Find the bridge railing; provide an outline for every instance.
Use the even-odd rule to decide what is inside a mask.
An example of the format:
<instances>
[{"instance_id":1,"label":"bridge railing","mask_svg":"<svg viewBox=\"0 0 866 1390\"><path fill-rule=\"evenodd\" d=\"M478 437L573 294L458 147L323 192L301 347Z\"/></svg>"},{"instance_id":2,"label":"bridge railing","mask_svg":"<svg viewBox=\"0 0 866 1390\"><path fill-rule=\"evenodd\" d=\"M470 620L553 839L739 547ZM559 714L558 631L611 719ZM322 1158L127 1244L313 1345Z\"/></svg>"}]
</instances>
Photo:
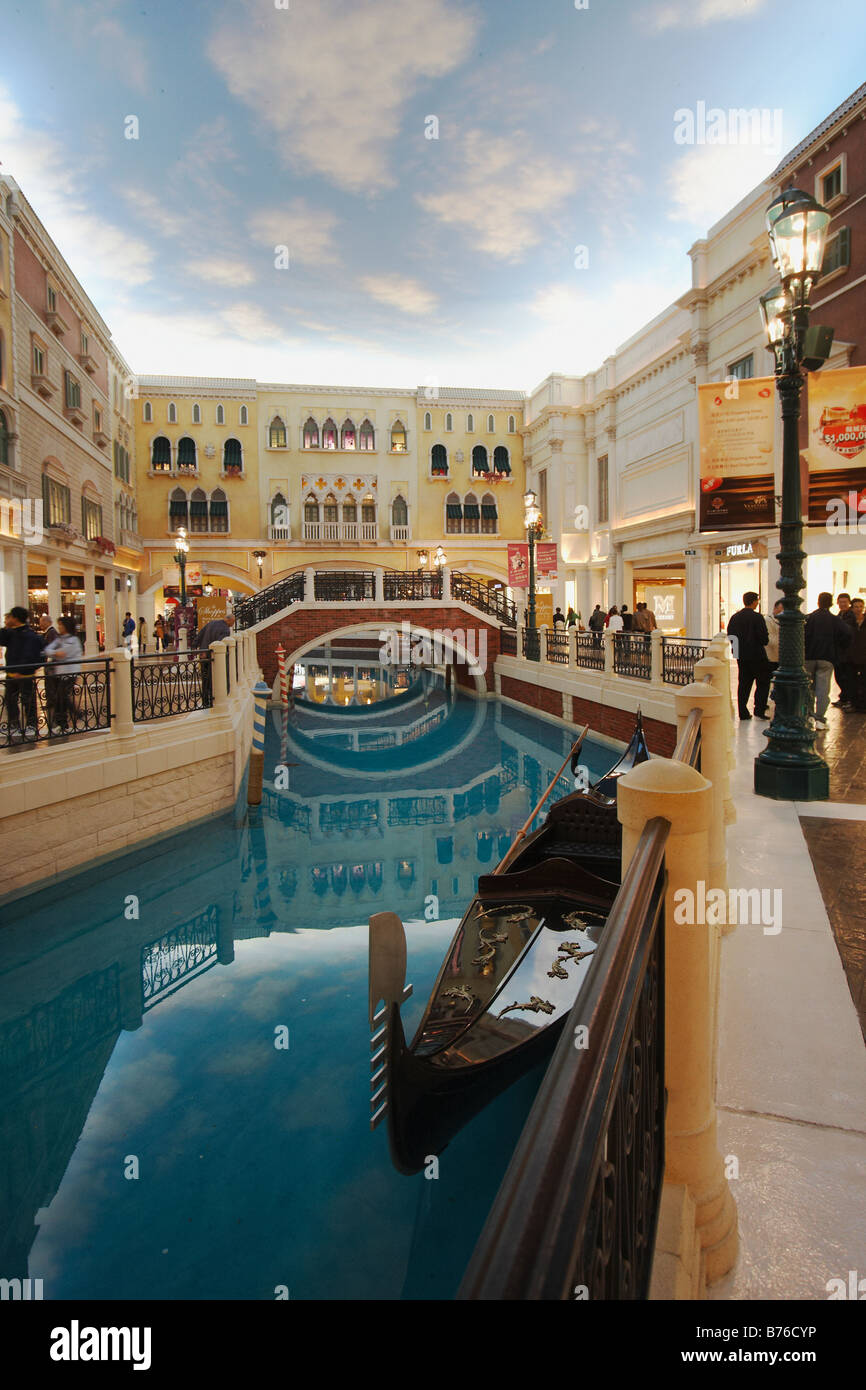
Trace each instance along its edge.
<instances>
[{"instance_id":1,"label":"bridge railing","mask_svg":"<svg viewBox=\"0 0 866 1390\"><path fill-rule=\"evenodd\" d=\"M234 608L235 625L239 631L251 627L297 602L302 602L305 595L305 577L303 572L297 572L273 584L253 595L243 598L236 603Z\"/></svg>"},{"instance_id":2,"label":"bridge railing","mask_svg":"<svg viewBox=\"0 0 866 1390\"><path fill-rule=\"evenodd\" d=\"M502 624L509 627L516 627L516 604L502 592L473 577L454 571L450 577L451 597L466 602L476 609L493 617Z\"/></svg>"}]
</instances>

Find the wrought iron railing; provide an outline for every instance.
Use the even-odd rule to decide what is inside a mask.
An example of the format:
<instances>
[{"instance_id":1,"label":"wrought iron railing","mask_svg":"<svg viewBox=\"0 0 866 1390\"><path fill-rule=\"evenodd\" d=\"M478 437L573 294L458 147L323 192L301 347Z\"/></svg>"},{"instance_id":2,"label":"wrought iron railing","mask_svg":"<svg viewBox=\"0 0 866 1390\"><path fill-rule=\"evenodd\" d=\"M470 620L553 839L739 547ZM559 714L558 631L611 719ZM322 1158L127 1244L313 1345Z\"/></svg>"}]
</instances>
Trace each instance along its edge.
<instances>
[{"instance_id":1,"label":"wrought iron railing","mask_svg":"<svg viewBox=\"0 0 866 1390\"><path fill-rule=\"evenodd\" d=\"M549 628L546 633L546 650L547 660L552 663L569 665L569 637L567 632Z\"/></svg>"},{"instance_id":2,"label":"wrought iron railing","mask_svg":"<svg viewBox=\"0 0 866 1390\"><path fill-rule=\"evenodd\" d=\"M235 605L235 625L238 630L245 630L297 602L302 602L305 597L303 572L297 572L284 579L280 580L255 594L241 599Z\"/></svg>"},{"instance_id":3,"label":"wrought iron railing","mask_svg":"<svg viewBox=\"0 0 866 1390\"><path fill-rule=\"evenodd\" d=\"M396 601L403 602L442 598L442 577L440 573L395 572L384 574L384 598L386 602Z\"/></svg>"},{"instance_id":4,"label":"wrought iron railing","mask_svg":"<svg viewBox=\"0 0 866 1390\"><path fill-rule=\"evenodd\" d=\"M522 629L521 651L524 658L536 661L540 659L540 630L537 628L531 628L525 625Z\"/></svg>"},{"instance_id":5,"label":"wrought iron railing","mask_svg":"<svg viewBox=\"0 0 866 1390\"><path fill-rule=\"evenodd\" d=\"M662 637L662 663L663 681L668 684L683 685L689 684L694 678L694 666L705 654L710 639L687 639Z\"/></svg>"},{"instance_id":6,"label":"wrought iron railing","mask_svg":"<svg viewBox=\"0 0 866 1390\"><path fill-rule=\"evenodd\" d=\"M572 1008L457 1295L463 1299L504 1300L645 1299L648 1295L664 1172L665 1075L664 856L671 824L657 817L648 821L630 860L583 987ZM694 767L700 756L700 709L691 710L673 756Z\"/></svg>"},{"instance_id":7,"label":"wrought iron railing","mask_svg":"<svg viewBox=\"0 0 866 1390\"><path fill-rule=\"evenodd\" d=\"M212 673L212 653L200 652L177 653L169 660L155 661L132 659L132 689L133 721L142 722L211 707L213 703ZM226 657L228 675L228 647Z\"/></svg>"},{"instance_id":8,"label":"wrought iron railing","mask_svg":"<svg viewBox=\"0 0 866 1390\"><path fill-rule=\"evenodd\" d=\"M70 661L46 661L40 664L15 665L0 669L0 747L28 745L83 733L109 729L112 718L110 664L109 658L80 658Z\"/></svg>"},{"instance_id":9,"label":"wrought iron railing","mask_svg":"<svg viewBox=\"0 0 866 1390\"><path fill-rule=\"evenodd\" d=\"M591 632L587 633L577 633L575 637L576 663L578 667L600 671L604 671L604 654L603 637L601 633Z\"/></svg>"},{"instance_id":10,"label":"wrought iron railing","mask_svg":"<svg viewBox=\"0 0 866 1390\"><path fill-rule=\"evenodd\" d=\"M500 623L512 628L516 627L516 604L507 598L503 591L491 587L475 578L455 571L451 576L450 582L452 598L464 601L480 611L496 618Z\"/></svg>"},{"instance_id":11,"label":"wrought iron railing","mask_svg":"<svg viewBox=\"0 0 866 1390\"><path fill-rule=\"evenodd\" d=\"M516 631L508 628L500 628L500 653L504 655L517 656L517 635Z\"/></svg>"},{"instance_id":12,"label":"wrought iron railing","mask_svg":"<svg viewBox=\"0 0 866 1390\"><path fill-rule=\"evenodd\" d=\"M373 571L360 571L330 572L316 572L314 582L314 596L317 601L334 602L360 602L375 599L375 576Z\"/></svg>"},{"instance_id":13,"label":"wrought iron railing","mask_svg":"<svg viewBox=\"0 0 866 1390\"><path fill-rule=\"evenodd\" d=\"M614 673L642 679L651 679L652 670L651 655L651 641L649 635L636 634L614 633Z\"/></svg>"},{"instance_id":14,"label":"wrought iron railing","mask_svg":"<svg viewBox=\"0 0 866 1390\"><path fill-rule=\"evenodd\" d=\"M145 1012L194 977L203 973L217 963L219 914L218 908L212 905L185 923L170 930L141 949L142 1004Z\"/></svg>"}]
</instances>

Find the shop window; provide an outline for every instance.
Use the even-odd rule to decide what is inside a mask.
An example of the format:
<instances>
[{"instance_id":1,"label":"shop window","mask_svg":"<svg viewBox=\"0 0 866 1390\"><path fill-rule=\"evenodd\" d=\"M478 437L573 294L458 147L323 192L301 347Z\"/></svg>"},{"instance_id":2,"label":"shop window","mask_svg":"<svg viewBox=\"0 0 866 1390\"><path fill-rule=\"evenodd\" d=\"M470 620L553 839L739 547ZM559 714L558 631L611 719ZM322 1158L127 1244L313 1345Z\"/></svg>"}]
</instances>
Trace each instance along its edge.
<instances>
[{"instance_id":1,"label":"shop window","mask_svg":"<svg viewBox=\"0 0 866 1390\"><path fill-rule=\"evenodd\" d=\"M356 435L354 422L347 418L344 422L341 428L341 448L345 450L354 450L356 447Z\"/></svg>"},{"instance_id":2,"label":"shop window","mask_svg":"<svg viewBox=\"0 0 866 1390\"><path fill-rule=\"evenodd\" d=\"M171 447L169 439L164 436L158 436L153 440L151 452L151 470L157 472L169 472L171 468Z\"/></svg>"},{"instance_id":3,"label":"shop window","mask_svg":"<svg viewBox=\"0 0 866 1390\"><path fill-rule=\"evenodd\" d=\"M473 477L485 476L489 471L489 464L487 447L479 444L473 447L472 454L472 465L471 469Z\"/></svg>"},{"instance_id":4,"label":"shop window","mask_svg":"<svg viewBox=\"0 0 866 1390\"><path fill-rule=\"evenodd\" d=\"M239 440L233 438L225 439L223 451L223 469L228 474L241 475L243 468L242 447Z\"/></svg>"},{"instance_id":5,"label":"shop window","mask_svg":"<svg viewBox=\"0 0 866 1390\"><path fill-rule=\"evenodd\" d=\"M307 449L319 448L319 430L317 422L310 416L305 423L303 430L303 447Z\"/></svg>"},{"instance_id":6,"label":"shop window","mask_svg":"<svg viewBox=\"0 0 866 1390\"><path fill-rule=\"evenodd\" d=\"M177 464L178 471L193 473L197 471L196 445L194 440L189 436L185 436L178 441Z\"/></svg>"},{"instance_id":7,"label":"shop window","mask_svg":"<svg viewBox=\"0 0 866 1390\"><path fill-rule=\"evenodd\" d=\"M328 450L336 450L338 437L336 423L329 417L324 423L322 429L322 448Z\"/></svg>"}]
</instances>

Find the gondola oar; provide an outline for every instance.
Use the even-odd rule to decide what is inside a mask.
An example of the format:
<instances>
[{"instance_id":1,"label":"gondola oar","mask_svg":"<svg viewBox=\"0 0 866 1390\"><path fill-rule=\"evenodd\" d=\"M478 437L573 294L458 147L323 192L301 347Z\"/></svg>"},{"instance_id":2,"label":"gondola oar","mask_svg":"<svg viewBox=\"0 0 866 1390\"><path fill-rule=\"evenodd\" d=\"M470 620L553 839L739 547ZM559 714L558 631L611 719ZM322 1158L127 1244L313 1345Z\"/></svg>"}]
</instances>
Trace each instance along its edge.
<instances>
[{"instance_id":1,"label":"gondola oar","mask_svg":"<svg viewBox=\"0 0 866 1390\"><path fill-rule=\"evenodd\" d=\"M587 725L571 749L543 795L538 802L497 867L493 872L493 876L500 875L504 870L513 853L527 834L532 823L540 811L566 767L570 761L573 768L582 744L589 730L589 725Z\"/></svg>"}]
</instances>

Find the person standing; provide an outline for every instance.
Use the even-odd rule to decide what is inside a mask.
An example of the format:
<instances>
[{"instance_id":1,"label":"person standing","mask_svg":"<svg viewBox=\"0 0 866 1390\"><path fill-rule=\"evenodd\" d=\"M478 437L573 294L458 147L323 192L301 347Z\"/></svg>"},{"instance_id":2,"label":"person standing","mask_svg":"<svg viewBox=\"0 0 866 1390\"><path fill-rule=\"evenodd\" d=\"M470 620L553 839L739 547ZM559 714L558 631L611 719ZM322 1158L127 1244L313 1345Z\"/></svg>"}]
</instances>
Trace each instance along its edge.
<instances>
[{"instance_id":1,"label":"person standing","mask_svg":"<svg viewBox=\"0 0 866 1390\"><path fill-rule=\"evenodd\" d=\"M850 703L843 707L847 709L866 713L866 602L858 597L853 600L847 621L851 629L851 641L845 653L845 662L843 668Z\"/></svg>"},{"instance_id":2,"label":"person standing","mask_svg":"<svg viewBox=\"0 0 866 1390\"><path fill-rule=\"evenodd\" d=\"M164 622L161 614L157 614L154 624L155 651L158 653L165 644L165 631Z\"/></svg>"},{"instance_id":3,"label":"person standing","mask_svg":"<svg viewBox=\"0 0 866 1390\"><path fill-rule=\"evenodd\" d=\"M566 626L568 630L577 629L579 621L579 613L578 615L570 604L568 610L566 617Z\"/></svg>"},{"instance_id":4,"label":"person standing","mask_svg":"<svg viewBox=\"0 0 866 1390\"><path fill-rule=\"evenodd\" d=\"M233 612L228 612L224 618L214 619L207 623L193 638L192 647L202 653L208 652L212 643L222 640L231 635L232 628L235 620ZM211 661L206 661L201 664L201 677L203 697L206 704L212 703L212 668Z\"/></svg>"},{"instance_id":5,"label":"person standing","mask_svg":"<svg viewBox=\"0 0 866 1390\"><path fill-rule=\"evenodd\" d=\"M139 618L138 631L138 651L139 655L145 654L147 649L147 625L144 617Z\"/></svg>"},{"instance_id":6,"label":"person standing","mask_svg":"<svg viewBox=\"0 0 866 1390\"><path fill-rule=\"evenodd\" d=\"M622 619L622 630L630 633L633 629L633 614L629 612L627 604L623 604L620 611L620 615Z\"/></svg>"},{"instance_id":7,"label":"person standing","mask_svg":"<svg viewBox=\"0 0 866 1390\"><path fill-rule=\"evenodd\" d=\"M842 654L851 644L851 624L831 612L833 597L828 591L818 594L818 607L806 617L804 637L805 645L805 667L811 678L815 702L814 721L816 729L823 730L827 727L824 717L829 703L831 679L834 668L845 659Z\"/></svg>"},{"instance_id":8,"label":"person standing","mask_svg":"<svg viewBox=\"0 0 866 1390\"><path fill-rule=\"evenodd\" d=\"M75 693L76 676L81 673L81 660L83 656L83 646L76 632L75 620L71 617L62 617L58 620L60 634L45 647L45 655L49 657L52 664L58 663L56 675L52 677L55 687L55 700L51 728L53 734L64 734L75 731L76 720Z\"/></svg>"},{"instance_id":9,"label":"person standing","mask_svg":"<svg viewBox=\"0 0 866 1390\"><path fill-rule=\"evenodd\" d=\"M738 663L738 711L740 720L748 720L752 717L748 708L748 702L754 685L754 711L756 718L767 719L766 708L770 683L770 669L766 654L769 635L764 617L756 611L760 595L748 590L743 596L743 607L731 617L727 627L727 634L736 640L735 653Z\"/></svg>"},{"instance_id":10,"label":"person standing","mask_svg":"<svg viewBox=\"0 0 866 1390\"><path fill-rule=\"evenodd\" d=\"M848 671L848 662L844 659L842 663L834 668L834 673L839 691L838 699L833 702L834 707L845 708L853 707L852 691L847 687ZM849 594L844 591L837 595L838 616L848 623L852 618L852 602Z\"/></svg>"},{"instance_id":11,"label":"person standing","mask_svg":"<svg viewBox=\"0 0 866 1390\"><path fill-rule=\"evenodd\" d=\"M566 623L566 619L560 607L557 607L553 615L553 626L554 630L565 627Z\"/></svg>"},{"instance_id":12,"label":"person standing","mask_svg":"<svg viewBox=\"0 0 866 1390\"><path fill-rule=\"evenodd\" d=\"M623 629L623 619L615 604L609 611L606 622L608 629L615 632L621 632Z\"/></svg>"},{"instance_id":13,"label":"person standing","mask_svg":"<svg viewBox=\"0 0 866 1390\"><path fill-rule=\"evenodd\" d=\"M0 630L0 646L4 647L6 668L5 696L10 742L20 742L24 738L35 738L37 733L36 668L41 664L43 644L41 635L30 626L28 610L16 605L5 616L4 625Z\"/></svg>"},{"instance_id":14,"label":"person standing","mask_svg":"<svg viewBox=\"0 0 866 1390\"><path fill-rule=\"evenodd\" d=\"M136 630L136 625L131 613L127 611L124 620L122 628L122 634L125 646L131 650L132 644L132 638Z\"/></svg>"},{"instance_id":15,"label":"person standing","mask_svg":"<svg viewBox=\"0 0 866 1390\"><path fill-rule=\"evenodd\" d=\"M777 599L773 607L773 615L763 615L767 628L769 640L765 650L770 669L771 682L779 663L779 648L780 632L779 617L784 608L783 599Z\"/></svg>"},{"instance_id":16,"label":"person standing","mask_svg":"<svg viewBox=\"0 0 866 1390\"><path fill-rule=\"evenodd\" d=\"M593 636L593 646L598 647L601 642L601 634L605 625L605 616L599 604L596 604L588 620L589 629Z\"/></svg>"}]
</instances>

